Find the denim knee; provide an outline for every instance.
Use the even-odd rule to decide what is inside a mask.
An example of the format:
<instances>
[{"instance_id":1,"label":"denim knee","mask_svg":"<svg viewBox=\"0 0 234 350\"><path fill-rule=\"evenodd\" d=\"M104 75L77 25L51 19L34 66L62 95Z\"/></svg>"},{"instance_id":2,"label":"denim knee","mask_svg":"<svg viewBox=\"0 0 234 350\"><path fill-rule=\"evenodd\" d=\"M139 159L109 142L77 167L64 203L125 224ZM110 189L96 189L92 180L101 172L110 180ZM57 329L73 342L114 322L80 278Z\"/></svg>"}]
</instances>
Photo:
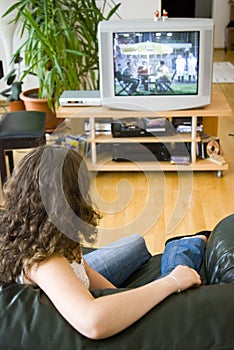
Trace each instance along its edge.
<instances>
[{"instance_id":1,"label":"denim knee","mask_svg":"<svg viewBox=\"0 0 234 350\"><path fill-rule=\"evenodd\" d=\"M161 269L161 275L164 276L171 272L176 266L180 265L184 265L192 268L199 272L203 259L205 246L205 242L201 238L197 237L198 238L193 238L179 239L174 241L168 242L165 248L164 252L162 256Z\"/></svg>"},{"instance_id":2,"label":"denim knee","mask_svg":"<svg viewBox=\"0 0 234 350\"><path fill-rule=\"evenodd\" d=\"M101 274L114 284L115 286L119 286L132 274L151 257L151 255L148 250L146 246L144 238L140 235L136 234L130 235L132 236L125 237L110 244L104 247L98 249L93 252L86 254L84 257L88 264L95 270Z\"/></svg>"}]
</instances>

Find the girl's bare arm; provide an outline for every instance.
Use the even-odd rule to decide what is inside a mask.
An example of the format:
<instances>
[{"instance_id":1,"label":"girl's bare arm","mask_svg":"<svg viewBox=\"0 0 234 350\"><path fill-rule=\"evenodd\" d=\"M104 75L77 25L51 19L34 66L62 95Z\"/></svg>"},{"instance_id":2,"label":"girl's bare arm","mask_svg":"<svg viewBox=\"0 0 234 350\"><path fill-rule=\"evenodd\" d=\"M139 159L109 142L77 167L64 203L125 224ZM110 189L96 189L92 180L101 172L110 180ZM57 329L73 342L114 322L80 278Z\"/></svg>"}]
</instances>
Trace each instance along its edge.
<instances>
[{"instance_id":1,"label":"girl's bare arm","mask_svg":"<svg viewBox=\"0 0 234 350\"><path fill-rule=\"evenodd\" d=\"M89 338L96 339L106 338L115 334L128 327L139 319L160 302L179 289L183 290L201 283L200 278L196 271L184 266L178 266L171 274L173 278L169 275L165 277L138 288L97 298L95 299L89 291L83 285L75 275L70 265L64 257L53 257L36 268L32 268L30 272L30 277L48 296L58 310L69 323L78 331Z\"/></svg>"}]
</instances>

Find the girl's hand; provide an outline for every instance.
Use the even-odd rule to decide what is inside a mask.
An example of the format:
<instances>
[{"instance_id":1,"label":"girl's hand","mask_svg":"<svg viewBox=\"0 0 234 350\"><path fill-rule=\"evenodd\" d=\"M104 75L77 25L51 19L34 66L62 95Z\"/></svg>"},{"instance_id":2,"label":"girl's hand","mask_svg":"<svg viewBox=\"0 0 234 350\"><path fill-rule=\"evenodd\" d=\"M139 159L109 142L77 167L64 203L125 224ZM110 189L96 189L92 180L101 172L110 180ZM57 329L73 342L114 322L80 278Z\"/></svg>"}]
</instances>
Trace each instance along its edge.
<instances>
[{"instance_id":1,"label":"girl's hand","mask_svg":"<svg viewBox=\"0 0 234 350\"><path fill-rule=\"evenodd\" d=\"M193 286L197 286L201 285L201 279L199 274L193 269L189 267L181 265L178 265L168 276L170 278L174 281L175 287L176 289L177 287L177 292L179 292L187 289Z\"/></svg>"}]
</instances>

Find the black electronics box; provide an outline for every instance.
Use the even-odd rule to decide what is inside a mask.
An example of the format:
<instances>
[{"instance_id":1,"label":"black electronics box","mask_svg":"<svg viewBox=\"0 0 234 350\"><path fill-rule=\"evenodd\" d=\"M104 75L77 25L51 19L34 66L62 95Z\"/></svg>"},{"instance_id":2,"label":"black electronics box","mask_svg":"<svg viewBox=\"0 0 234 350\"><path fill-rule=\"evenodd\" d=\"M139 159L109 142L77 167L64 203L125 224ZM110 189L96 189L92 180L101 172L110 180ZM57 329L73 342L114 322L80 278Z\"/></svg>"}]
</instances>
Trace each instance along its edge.
<instances>
[{"instance_id":1,"label":"black electronics box","mask_svg":"<svg viewBox=\"0 0 234 350\"><path fill-rule=\"evenodd\" d=\"M170 152L168 148L162 143L143 143L145 144L137 143L114 143L112 146L112 160L115 161L157 161L155 160L162 161L170 161Z\"/></svg>"},{"instance_id":2,"label":"black electronics box","mask_svg":"<svg viewBox=\"0 0 234 350\"><path fill-rule=\"evenodd\" d=\"M169 122L167 118L146 118L148 117L138 118L131 117L129 118L124 118L116 120L112 120L111 127L112 136L117 138L118 137L126 137L163 136L169 136L175 134L175 129L171 123Z\"/></svg>"},{"instance_id":3,"label":"black electronics box","mask_svg":"<svg viewBox=\"0 0 234 350\"><path fill-rule=\"evenodd\" d=\"M171 143L137 143L129 142L127 143L114 143L112 146L112 160L117 162L126 161L171 161L175 163L188 164L191 160L191 142ZM202 158L208 158L210 154L214 153L219 154L220 152L220 146L218 138L210 137L211 138L206 138L197 143L196 152L197 157Z\"/></svg>"},{"instance_id":4,"label":"black electronics box","mask_svg":"<svg viewBox=\"0 0 234 350\"><path fill-rule=\"evenodd\" d=\"M192 117L173 117L172 120L172 124L178 133L191 133L192 131ZM199 133L203 132L203 118L201 117L197 117L197 130L195 130Z\"/></svg>"},{"instance_id":5,"label":"black electronics box","mask_svg":"<svg viewBox=\"0 0 234 350\"><path fill-rule=\"evenodd\" d=\"M186 159L186 163L190 162L191 144L179 143L130 143L114 143L112 146L112 160L117 162L128 161L169 161L173 160L176 162L177 157L181 158Z\"/></svg>"}]
</instances>

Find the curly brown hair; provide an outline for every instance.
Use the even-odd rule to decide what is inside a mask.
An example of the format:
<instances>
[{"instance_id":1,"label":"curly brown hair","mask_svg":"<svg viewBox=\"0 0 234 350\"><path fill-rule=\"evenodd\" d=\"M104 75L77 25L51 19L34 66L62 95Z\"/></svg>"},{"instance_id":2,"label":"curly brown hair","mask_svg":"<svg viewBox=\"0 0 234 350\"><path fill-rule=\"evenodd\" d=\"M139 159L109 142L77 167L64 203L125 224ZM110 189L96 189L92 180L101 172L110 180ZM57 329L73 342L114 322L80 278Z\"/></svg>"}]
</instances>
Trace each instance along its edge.
<instances>
[{"instance_id":1,"label":"curly brown hair","mask_svg":"<svg viewBox=\"0 0 234 350\"><path fill-rule=\"evenodd\" d=\"M38 147L26 155L15 168L11 177L5 184L3 190L6 210L0 219L0 280L6 282L14 282L23 270L27 277L27 272L34 264L38 264L54 255L65 256L70 263L75 260L80 262L81 256L81 246L84 241L91 243L95 241L97 234L97 227L100 217L99 213L92 203L89 193L90 179L86 164L80 154L74 150L60 146L47 145Z\"/></svg>"}]
</instances>

